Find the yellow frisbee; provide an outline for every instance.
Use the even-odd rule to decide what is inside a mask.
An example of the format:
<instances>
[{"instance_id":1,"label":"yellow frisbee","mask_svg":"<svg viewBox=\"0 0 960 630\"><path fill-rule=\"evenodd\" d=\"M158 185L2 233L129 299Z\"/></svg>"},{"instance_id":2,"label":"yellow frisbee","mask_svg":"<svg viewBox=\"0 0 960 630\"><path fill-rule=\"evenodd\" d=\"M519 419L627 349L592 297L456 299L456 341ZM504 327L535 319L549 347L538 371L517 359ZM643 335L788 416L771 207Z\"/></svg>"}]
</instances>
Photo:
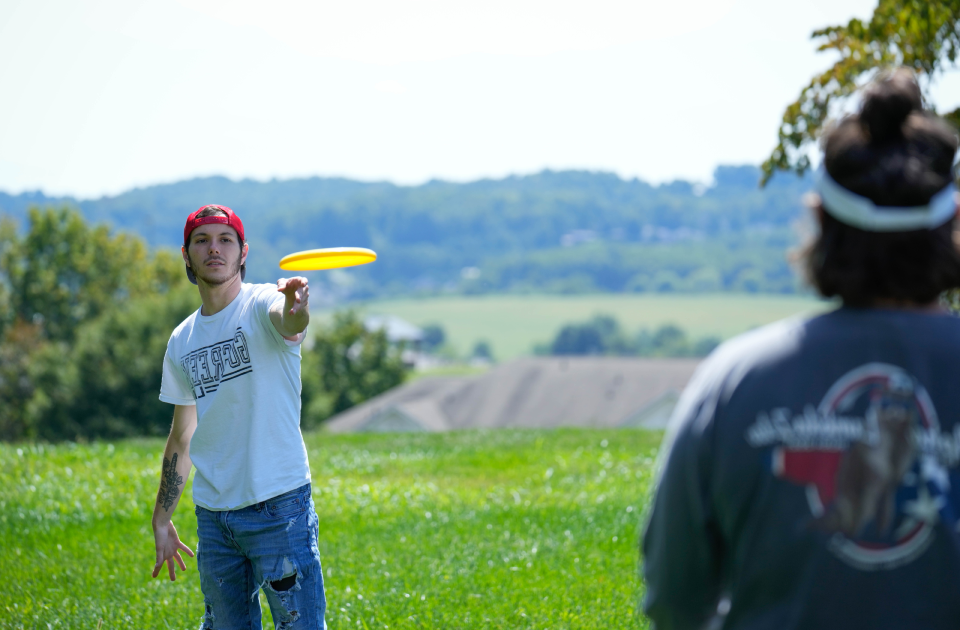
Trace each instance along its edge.
<instances>
[{"instance_id":1,"label":"yellow frisbee","mask_svg":"<svg viewBox=\"0 0 960 630\"><path fill-rule=\"evenodd\" d=\"M374 262L377 258L377 254L370 249L353 247L306 250L290 254L281 259L279 265L281 269L291 271L308 271L332 269L362 265Z\"/></svg>"}]
</instances>

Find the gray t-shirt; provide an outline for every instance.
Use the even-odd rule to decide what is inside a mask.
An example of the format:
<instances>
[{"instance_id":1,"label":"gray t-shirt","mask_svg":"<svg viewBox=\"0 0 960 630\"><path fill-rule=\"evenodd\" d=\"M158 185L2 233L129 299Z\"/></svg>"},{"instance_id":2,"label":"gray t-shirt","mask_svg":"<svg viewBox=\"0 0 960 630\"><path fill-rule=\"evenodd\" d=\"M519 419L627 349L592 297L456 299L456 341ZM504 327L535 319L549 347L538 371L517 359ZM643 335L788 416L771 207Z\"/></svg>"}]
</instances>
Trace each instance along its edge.
<instances>
[{"instance_id":1,"label":"gray t-shirt","mask_svg":"<svg viewBox=\"0 0 960 630\"><path fill-rule=\"evenodd\" d=\"M211 316L201 316L199 309L176 328L170 338L164 360L160 400L177 405L197 405L198 424L190 444L190 456L196 471L193 487L193 497L196 504L211 510L239 509L305 485L310 479L308 460L300 429L300 342L289 342L278 333L269 318L270 306L285 299L274 284L243 284L240 293L226 308Z\"/></svg>"},{"instance_id":2,"label":"gray t-shirt","mask_svg":"<svg viewBox=\"0 0 960 630\"><path fill-rule=\"evenodd\" d=\"M809 320L788 320L754 331L725 344L702 364L678 403L664 445L664 465L643 539L646 611L658 629L701 628L710 620L719 627L743 630L810 628L960 628L960 442L960 320L953 315L891 310L843 308Z\"/></svg>"}]
</instances>

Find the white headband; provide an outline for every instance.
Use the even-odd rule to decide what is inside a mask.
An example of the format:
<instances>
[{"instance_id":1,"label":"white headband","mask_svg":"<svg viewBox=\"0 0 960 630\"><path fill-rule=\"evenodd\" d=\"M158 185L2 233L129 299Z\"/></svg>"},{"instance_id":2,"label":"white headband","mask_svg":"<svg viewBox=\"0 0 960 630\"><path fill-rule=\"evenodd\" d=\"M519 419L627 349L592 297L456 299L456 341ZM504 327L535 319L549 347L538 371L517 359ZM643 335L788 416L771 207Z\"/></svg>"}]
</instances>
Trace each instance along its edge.
<instances>
[{"instance_id":1,"label":"white headband","mask_svg":"<svg viewBox=\"0 0 960 630\"><path fill-rule=\"evenodd\" d=\"M874 202L843 187L831 178L822 165L815 174L815 188L820 196L824 209L835 218L846 224L866 231L879 232L894 232L936 228L946 223L957 211L957 188L952 182L932 197L927 205L911 207L877 206Z\"/></svg>"}]
</instances>

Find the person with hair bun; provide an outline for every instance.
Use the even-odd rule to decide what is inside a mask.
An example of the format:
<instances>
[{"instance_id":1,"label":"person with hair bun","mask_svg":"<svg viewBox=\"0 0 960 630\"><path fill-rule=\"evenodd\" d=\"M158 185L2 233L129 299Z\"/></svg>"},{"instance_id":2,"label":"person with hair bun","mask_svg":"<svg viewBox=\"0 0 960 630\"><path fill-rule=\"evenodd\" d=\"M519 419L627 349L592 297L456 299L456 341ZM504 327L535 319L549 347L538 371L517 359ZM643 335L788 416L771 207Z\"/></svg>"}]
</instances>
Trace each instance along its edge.
<instances>
[{"instance_id":1,"label":"person with hair bun","mask_svg":"<svg viewBox=\"0 0 960 630\"><path fill-rule=\"evenodd\" d=\"M842 119L824 134L813 209L820 230L797 256L808 280L823 296L839 298L842 307L814 318L781 321L726 342L701 365L675 409L662 450L663 463L643 536L644 609L658 630L711 627L742 630L817 628L960 628L960 388L955 384L960 353L960 320L939 305L942 292L960 287L960 253L954 237L958 212L954 168L958 142L956 129L923 108L921 92L912 71L899 69L882 73L863 92L859 111Z\"/></svg>"}]
</instances>

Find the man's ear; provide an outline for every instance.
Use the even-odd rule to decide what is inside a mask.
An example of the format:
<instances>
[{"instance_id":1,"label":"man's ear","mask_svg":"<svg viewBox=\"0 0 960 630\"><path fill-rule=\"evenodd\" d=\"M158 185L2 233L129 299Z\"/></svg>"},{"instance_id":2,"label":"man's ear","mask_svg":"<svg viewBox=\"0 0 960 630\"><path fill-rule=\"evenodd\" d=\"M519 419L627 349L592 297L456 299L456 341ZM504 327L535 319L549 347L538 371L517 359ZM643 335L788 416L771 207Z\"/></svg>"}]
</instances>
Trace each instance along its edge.
<instances>
[{"instance_id":1,"label":"man's ear","mask_svg":"<svg viewBox=\"0 0 960 630\"><path fill-rule=\"evenodd\" d=\"M249 252L249 244L248 242L244 242L242 251L241 264L245 264L246 259Z\"/></svg>"},{"instance_id":2,"label":"man's ear","mask_svg":"<svg viewBox=\"0 0 960 630\"><path fill-rule=\"evenodd\" d=\"M185 246L181 246L181 252L184 263L189 267L190 263L188 255Z\"/></svg>"},{"instance_id":3,"label":"man's ear","mask_svg":"<svg viewBox=\"0 0 960 630\"><path fill-rule=\"evenodd\" d=\"M805 200L811 209L817 223L817 228L822 231L825 211L822 201L818 194L812 194L807 198Z\"/></svg>"},{"instance_id":4,"label":"man's ear","mask_svg":"<svg viewBox=\"0 0 960 630\"><path fill-rule=\"evenodd\" d=\"M809 192L804 195L802 199L803 205L809 209L810 213L815 220L817 229L822 231L823 222L824 220L824 208L820 195L814 192Z\"/></svg>"}]
</instances>

